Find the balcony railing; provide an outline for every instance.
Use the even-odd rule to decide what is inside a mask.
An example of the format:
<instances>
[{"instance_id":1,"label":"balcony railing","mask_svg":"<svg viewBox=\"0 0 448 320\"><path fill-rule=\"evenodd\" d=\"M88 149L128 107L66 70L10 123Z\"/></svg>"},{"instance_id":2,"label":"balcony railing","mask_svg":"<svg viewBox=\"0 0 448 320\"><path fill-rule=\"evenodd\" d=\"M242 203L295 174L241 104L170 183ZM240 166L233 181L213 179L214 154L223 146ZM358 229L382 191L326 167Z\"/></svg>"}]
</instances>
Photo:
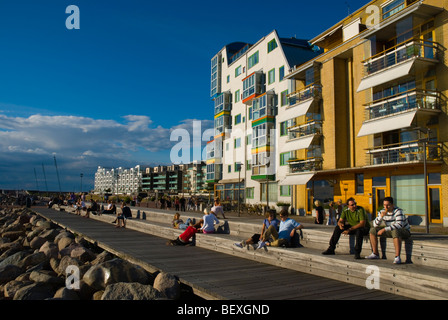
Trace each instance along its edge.
<instances>
[{"instance_id":1,"label":"balcony railing","mask_svg":"<svg viewBox=\"0 0 448 320\"><path fill-rule=\"evenodd\" d=\"M304 89L293 92L288 95L289 102L289 106L293 106L311 98L317 98L321 97L322 88L321 85L314 84L310 86L309 86Z\"/></svg>"},{"instance_id":2,"label":"balcony railing","mask_svg":"<svg viewBox=\"0 0 448 320\"><path fill-rule=\"evenodd\" d=\"M413 109L440 110L440 92L427 90L414 90L409 91L374 101L366 106L366 120L373 119L389 115L392 115L396 113Z\"/></svg>"},{"instance_id":3,"label":"balcony railing","mask_svg":"<svg viewBox=\"0 0 448 320\"><path fill-rule=\"evenodd\" d=\"M440 45L436 42L420 40L421 39L411 39L410 41L404 42L382 52L375 55L370 58L363 61L365 69L365 76L366 76L398 64L407 60L414 58L424 58L433 60L438 59L440 50Z\"/></svg>"},{"instance_id":4,"label":"balcony railing","mask_svg":"<svg viewBox=\"0 0 448 320\"><path fill-rule=\"evenodd\" d=\"M420 141L413 141L400 144L386 145L371 149L367 151L367 162L371 165L375 165L410 162L416 161L418 162L423 161L426 153L426 159L432 161L438 161L442 160L442 144L428 143L424 151L424 144Z\"/></svg>"},{"instance_id":5,"label":"balcony railing","mask_svg":"<svg viewBox=\"0 0 448 320\"><path fill-rule=\"evenodd\" d=\"M322 133L322 121L312 121L312 122L305 124L298 125L291 127L288 128L288 140L289 140L293 139L312 134L318 134Z\"/></svg>"},{"instance_id":6,"label":"balcony railing","mask_svg":"<svg viewBox=\"0 0 448 320\"><path fill-rule=\"evenodd\" d=\"M287 162L289 162L289 173L298 173L302 172L313 171L322 170L322 166L323 160L319 157L315 157L317 158L312 158L305 160L299 160L291 159Z\"/></svg>"}]
</instances>

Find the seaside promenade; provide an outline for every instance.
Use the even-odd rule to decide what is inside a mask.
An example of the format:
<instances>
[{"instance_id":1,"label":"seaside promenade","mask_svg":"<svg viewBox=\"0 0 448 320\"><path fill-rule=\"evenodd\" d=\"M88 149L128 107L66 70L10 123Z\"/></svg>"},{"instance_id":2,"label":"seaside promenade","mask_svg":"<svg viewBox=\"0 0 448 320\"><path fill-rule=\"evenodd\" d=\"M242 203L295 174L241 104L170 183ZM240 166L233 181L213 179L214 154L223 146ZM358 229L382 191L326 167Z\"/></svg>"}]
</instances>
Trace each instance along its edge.
<instances>
[{"instance_id":1,"label":"seaside promenade","mask_svg":"<svg viewBox=\"0 0 448 320\"><path fill-rule=\"evenodd\" d=\"M329 257L321 255L322 248L327 246L333 226L320 226L304 223L302 248L267 248L255 251L252 247L241 249L232 244L260 232L263 217L257 216L237 216L231 213L220 226L225 233L196 235L196 246L178 247L166 246L167 239L174 239L182 232L171 227L170 223L175 212L152 208L132 207L133 218L128 220L126 229L117 229L111 223L115 217L108 215L90 215L90 219L71 214L72 208L63 207L62 211L33 206L34 211L57 224L83 236L90 241L122 258L140 265L151 272L162 271L178 276L181 282L192 288L195 294L206 299L217 300L262 300L373 299L448 299L448 255L447 251L448 236L416 234L410 248L403 252L413 263L393 265L390 257L393 246L387 243L387 259L374 261L356 260L348 254L350 246L348 237L341 239L336 256ZM189 217L199 219L203 214L191 212L180 212L184 220ZM370 246L364 242L362 255L370 254Z\"/></svg>"}]
</instances>

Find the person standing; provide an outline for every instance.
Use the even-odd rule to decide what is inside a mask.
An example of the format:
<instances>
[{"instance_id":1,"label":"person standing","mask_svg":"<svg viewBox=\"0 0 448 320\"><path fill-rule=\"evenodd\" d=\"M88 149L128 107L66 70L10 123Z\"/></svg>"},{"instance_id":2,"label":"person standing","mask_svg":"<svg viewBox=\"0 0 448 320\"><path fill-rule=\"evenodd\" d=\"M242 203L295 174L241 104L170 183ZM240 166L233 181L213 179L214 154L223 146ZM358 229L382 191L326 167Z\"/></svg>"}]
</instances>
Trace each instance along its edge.
<instances>
[{"instance_id":1,"label":"person standing","mask_svg":"<svg viewBox=\"0 0 448 320\"><path fill-rule=\"evenodd\" d=\"M323 224L323 223L325 216L324 210L320 201L319 200L315 200L314 204L316 208L315 207L316 213L315 220L315 224Z\"/></svg>"},{"instance_id":2,"label":"person standing","mask_svg":"<svg viewBox=\"0 0 448 320\"><path fill-rule=\"evenodd\" d=\"M328 249L321 254L328 255L334 255L335 253L336 246L340 238L341 234L348 235L354 234L356 236L355 249L355 259L361 259L360 255L362 248L363 237L369 233L370 226L367 215L363 207L357 206L356 202L354 198L349 198L347 201L347 207L343 210L340 218L337 225L334 230L332 236L330 240Z\"/></svg>"}]
</instances>

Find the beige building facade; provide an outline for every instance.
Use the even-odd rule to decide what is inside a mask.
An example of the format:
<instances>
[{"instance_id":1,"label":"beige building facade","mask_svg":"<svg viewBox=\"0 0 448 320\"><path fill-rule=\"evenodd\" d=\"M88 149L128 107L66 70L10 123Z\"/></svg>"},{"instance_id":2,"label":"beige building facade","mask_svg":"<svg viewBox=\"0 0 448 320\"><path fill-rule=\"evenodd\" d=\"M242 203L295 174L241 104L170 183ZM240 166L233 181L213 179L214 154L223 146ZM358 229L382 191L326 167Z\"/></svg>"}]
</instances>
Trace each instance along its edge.
<instances>
[{"instance_id":1,"label":"beige building facade","mask_svg":"<svg viewBox=\"0 0 448 320\"><path fill-rule=\"evenodd\" d=\"M351 196L373 216L382 206L382 199L386 196L394 197L396 205L402 208L413 224L439 223L448 226L448 178L446 154L446 142L448 138L448 124L446 100L448 85L446 50L448 43L447 7L448 1L380 0L368 3L309 42L325 50L321 55L303 64L292 67L284 77L293 81L292 91L288 94L289 103L279 114L287 114L279 125L287 128L287 135L295 135L297 149L290 151L288 158L289 173L278 185L292 185L293 206L303 212L312 213L314 199L326 201L332 199L345 201Z\"/></svg>"}]
</instances>

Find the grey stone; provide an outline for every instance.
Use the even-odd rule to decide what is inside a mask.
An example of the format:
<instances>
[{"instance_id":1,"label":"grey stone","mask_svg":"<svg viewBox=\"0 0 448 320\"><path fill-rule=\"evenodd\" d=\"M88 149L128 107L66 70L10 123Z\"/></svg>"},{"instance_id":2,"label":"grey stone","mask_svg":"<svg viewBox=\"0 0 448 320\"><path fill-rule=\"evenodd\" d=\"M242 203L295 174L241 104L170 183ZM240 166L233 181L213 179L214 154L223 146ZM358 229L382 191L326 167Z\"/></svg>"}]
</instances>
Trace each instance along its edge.
<instances>
[{"instance_id":1,"label":"grey stone","mask_svg":"<svg viewBox=\"0 0 448 320\"><path fill-rule=\"evenodd\" d=\"M146 285L139 283L126 283L121 282L117 283L111 284L106 287L102 296L100 300L156 300L162 298L166 298L160 292L155 289L150 285Z\"/></svg>"}]
</instances>

